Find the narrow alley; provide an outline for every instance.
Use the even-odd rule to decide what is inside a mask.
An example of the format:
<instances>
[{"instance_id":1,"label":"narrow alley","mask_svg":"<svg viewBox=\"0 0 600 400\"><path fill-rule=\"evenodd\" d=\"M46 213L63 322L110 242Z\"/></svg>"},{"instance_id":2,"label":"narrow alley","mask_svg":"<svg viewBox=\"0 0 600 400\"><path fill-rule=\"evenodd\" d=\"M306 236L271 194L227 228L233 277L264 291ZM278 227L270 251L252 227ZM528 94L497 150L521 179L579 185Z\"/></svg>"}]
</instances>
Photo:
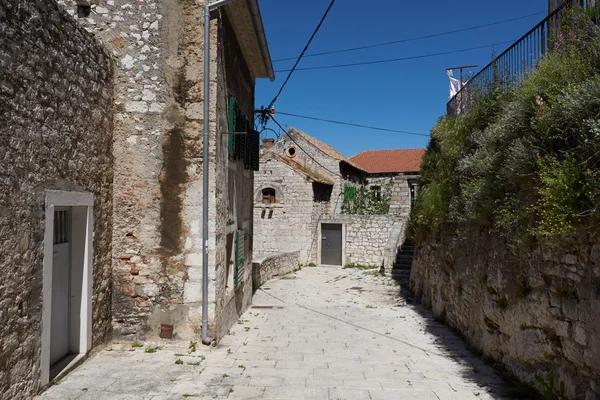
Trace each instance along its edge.
<instances>
[{"instance_id":1,"label":"narrow alley","mask_svg":"<svg viewBox=\"0 0 600 400\"><path fill-rule=\"evenodd\" d=\"M191 398L208 399L386 399L437 400L462 399L503 399L503 382L492 369L468 350L464 342L443 325L435 321L424 307L407 304L398 296L399 288L391 278L379 275L376 270L345 269L330 267L305 267L299 271L269 282L255 293L252 306L216 347L210 348L199 345L179 347L162 343L145 343L134 349L131 343L119 342L102 349L63 379L41 395L37 399L85 399L158 400Z\"/></svg>"}]
</instances>

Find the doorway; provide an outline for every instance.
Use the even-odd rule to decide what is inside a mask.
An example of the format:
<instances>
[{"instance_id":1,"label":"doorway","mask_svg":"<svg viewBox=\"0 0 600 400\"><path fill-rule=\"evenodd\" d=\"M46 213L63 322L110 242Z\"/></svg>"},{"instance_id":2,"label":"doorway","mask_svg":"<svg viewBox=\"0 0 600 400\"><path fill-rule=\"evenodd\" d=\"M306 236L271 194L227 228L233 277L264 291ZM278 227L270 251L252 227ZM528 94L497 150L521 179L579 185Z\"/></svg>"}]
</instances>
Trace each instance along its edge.
<instances>
[{"instance_id":1,"label":"doorway","mask_svg":"<svg viewBox=\"0 0 600 400\"><path fill-rule=\"evenodd\" d=\"M321 224L321 264L341 266L342 264L342 224Z\"/></svg>"},{"instance_id":2,"label":"doorway","mask_svg":"<svg viewBox=\"0 0 600 400\"><path fill-rule=\"evenodd\" d=\"M71 303L71 288L70 290L72 268L71 263L71 208L61 207L54 210L53 249L52 272L51 329L51 344L50 365L54 366L62 359L68 356L70 352L69 339L70 335Z\"/></svg>"},{"instance_id":3,"label":"doorway","mask_svg":"<svg viewBox=\"0 0 600 400\"><path fill-rule=\"evenodd\" d=\"M92 336L92 268L93 250L92 243L93 211L93 196L89 193L54 191L47 191L46 196L46 212L44 242L43 297L42 325L41 376L42 384L46 384L51 380L57 378L84 357L91 348Z\"/></svg>"}]
</instances>

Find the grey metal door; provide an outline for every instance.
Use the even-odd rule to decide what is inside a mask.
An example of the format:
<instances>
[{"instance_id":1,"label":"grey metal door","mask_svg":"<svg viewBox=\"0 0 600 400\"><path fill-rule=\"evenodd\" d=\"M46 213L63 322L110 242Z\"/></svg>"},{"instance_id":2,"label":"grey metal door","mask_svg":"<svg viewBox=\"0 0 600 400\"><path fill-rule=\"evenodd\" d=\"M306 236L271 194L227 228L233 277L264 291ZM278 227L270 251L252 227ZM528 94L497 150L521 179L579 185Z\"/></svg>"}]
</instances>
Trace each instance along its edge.
<instances>
[{"instance_id":1,"label":"grey metal door","mask_svg":"<svg viewBox=\"0 0 600 400\"><path fill-rule=\"evenodd\" d=\"M322 224L321 263L327 265L342 265L342 224Z\"/></svg>"}]
</instances>

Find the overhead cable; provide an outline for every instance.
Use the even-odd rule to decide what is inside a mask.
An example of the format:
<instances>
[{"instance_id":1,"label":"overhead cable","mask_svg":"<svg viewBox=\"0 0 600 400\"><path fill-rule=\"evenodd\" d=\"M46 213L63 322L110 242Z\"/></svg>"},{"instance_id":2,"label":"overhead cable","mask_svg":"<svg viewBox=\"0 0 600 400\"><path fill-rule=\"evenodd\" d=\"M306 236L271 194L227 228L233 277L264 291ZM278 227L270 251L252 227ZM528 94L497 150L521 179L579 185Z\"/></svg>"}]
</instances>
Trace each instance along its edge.
<instances>
[{"instance_id":1,"label":"overhead cable","mask_svg":"<svg viewBox=\"0 0 600 400\"><path fill-rule=\"evenodd\" d=\"M489 47L502 45L512 43L514 43L514 40L468 48L444 52L422 55L398 58L392 59L362 62L354 63L331 65L311 67L299 68L295 69L298 71L319 70L324 69L330 69L348 67L367 65L379 64L396 62L417 59L427 58L464 52L485 48ZM290 70L278 70L275 72L286 72Z\"/></svg>"},{"instance_id":2,"label":"overhead cable","mask_svg":"<svg viewBox=\"0 0 600 400\"><path fill-rule=\"evenodd\" d=\"M398 133L417 136L430 137L428 134L411 132L393 129L384 128L364 125L342 121L338 121L320 118L288 113L277 111L277 114L294 117L312 120L336 124L349 126L362 128L367 129L387 132Z\"/></svg>"},{"instance_id":3,"label":"overhead cable","mask_svg":"<svg viewBox=\"0 0 600 400\"><path fill-rule=\"evenodd\" d=\"M319 56L349 52L373 48L408 42L421 40L453 34L468 31L475 30L491 26L498 25L523 19L538 15L545 14L543 11L514 18L476 26L443 32L439 33L416 37L397 40L375 44L356 47L309 54L304 55L304 58L315 57ZM290 57L274 60L272 62L280 62L295 59L295 57Z\"/></svg>"},{"instance_id":4,"label":"overhead cable","mask_svg":"<svg viewBox=\"0 0 600 400\"><path fill-rule=\"evenodd\" d=\"M289 73L287 77L276 96L273 99L267 108L267 109L271 109L274 104L275 103L290 79L294 71L302 58L308 49L310 45L323 23L336 0L332 0L330 4L310 38L291 70L284 71Z\"/></svg>"}]
</instances>

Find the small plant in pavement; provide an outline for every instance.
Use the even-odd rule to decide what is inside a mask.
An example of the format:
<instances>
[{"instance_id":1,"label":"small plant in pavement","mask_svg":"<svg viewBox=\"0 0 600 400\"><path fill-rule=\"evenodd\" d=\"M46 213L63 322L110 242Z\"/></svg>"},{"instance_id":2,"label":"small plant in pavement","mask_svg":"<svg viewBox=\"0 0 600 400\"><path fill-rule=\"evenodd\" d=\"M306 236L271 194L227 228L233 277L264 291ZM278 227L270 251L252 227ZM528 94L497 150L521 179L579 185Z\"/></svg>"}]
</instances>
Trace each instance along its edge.
<instances>
[{"instance_id":1,"label":"small plant in pavement","mask_svg":"<svg viewBox=\"0 0 600 400\"><path fill-rule=\"evenodd\" d=\"M158 349L159 351L159 347L157 347L147 346L144 350L145 353L155 353Z\"/></svg>"},{"instance_id":2,"label":"small plant in pavement","mask_svg":"<svg viewBox=\"0 0 600 400\"><path fill-rule=\"evenodd\" d=\"M181 359L177 359L175 362L176 365L182 365L184 363Z\"/></svg>"},{"instance_id":3,"label":"small plant in pavement","mask_svg":"<svg viewBox=\"0 0 600 400\"><path fill-rule=\"evenodd\" d=\"M188 349L189 353L196 352L197 342L190 341L189 347Z\"/></svg>"}]
</instances>

